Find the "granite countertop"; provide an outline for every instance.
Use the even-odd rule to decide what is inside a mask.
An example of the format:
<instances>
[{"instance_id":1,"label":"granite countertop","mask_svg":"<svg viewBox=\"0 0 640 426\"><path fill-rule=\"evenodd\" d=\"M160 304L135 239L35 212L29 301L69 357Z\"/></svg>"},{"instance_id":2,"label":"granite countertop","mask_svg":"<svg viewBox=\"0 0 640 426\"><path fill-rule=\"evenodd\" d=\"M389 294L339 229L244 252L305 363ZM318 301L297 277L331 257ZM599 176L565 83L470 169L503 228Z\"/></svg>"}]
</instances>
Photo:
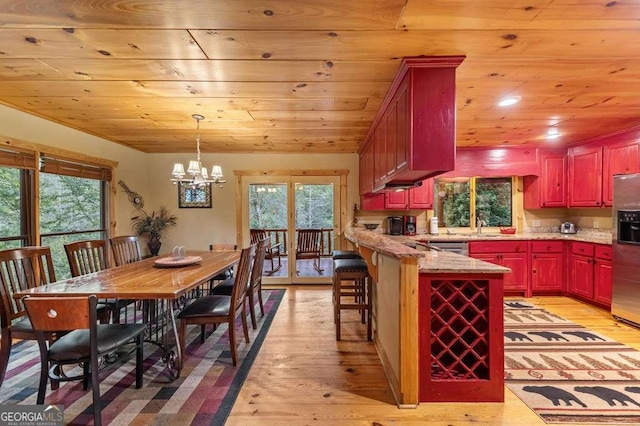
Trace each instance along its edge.
<instances>
[{"instance_id":1,"label":"granite countertop","mask_svg":"<svg viewBox=\"0 0 640 426\"><path fill-rule=\"evenodd\" d=\"M508 234L490 233L481 233L483 234L469 233L460 233L448 234L444 233L435 235L429 234L420 234L413 236L400 236L384 235L395 241L401 242L412 241L478 241L506 241L529 240L548 240L577 241L602 244L612 244L612 237L610 232L580 232L576 234L563 234L555 232Z\"/></svg>"},{"instance_id":2,"label":"granite countertop","mask_svg":"<svg viewBox=\"0 0 640 426\"><path fill-rule=\"evenodd\" d=\"M458 254L444 251L426 251L424 258L419 259L419 273L455 273L459 274L476 273L509 273L512 271L508 268Z\"/></svg>"},{"instance_id":3,"label":"granite countertop","mask_svg":"<svg viewBox=\"0 0 640 426\"><path fill-rule=\"evenodd\" d=\"M410 242L409 237L393 236L356 228L346 228L345 237L357 245L367 247L382 254L397 258L412 257L419 258L419 273L455 273L459 274L470 273L509 273L511 269L451 252L419 251L404 244Z\"/></svg>"}]
</instances>

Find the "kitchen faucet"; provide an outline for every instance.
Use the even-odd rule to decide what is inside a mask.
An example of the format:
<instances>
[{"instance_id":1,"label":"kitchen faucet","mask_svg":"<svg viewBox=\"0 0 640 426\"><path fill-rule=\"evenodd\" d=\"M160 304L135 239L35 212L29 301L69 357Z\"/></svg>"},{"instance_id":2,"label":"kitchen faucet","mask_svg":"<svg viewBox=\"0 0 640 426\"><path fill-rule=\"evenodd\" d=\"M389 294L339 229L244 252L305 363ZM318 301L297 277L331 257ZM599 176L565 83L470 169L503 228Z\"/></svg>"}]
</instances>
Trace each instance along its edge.
<instances>
[{"instance_id":1,"label":"kitchen faucet","mask_svg":"<svg viewBox=\"0 0 640 426\"><path fill-rule=\"evenodd\" d=\"M483 226L486 226L486 222L482 219L479 217L476 218L477 234L479 235L481 234L481 230Z\"/></svg>"}]
</instances>

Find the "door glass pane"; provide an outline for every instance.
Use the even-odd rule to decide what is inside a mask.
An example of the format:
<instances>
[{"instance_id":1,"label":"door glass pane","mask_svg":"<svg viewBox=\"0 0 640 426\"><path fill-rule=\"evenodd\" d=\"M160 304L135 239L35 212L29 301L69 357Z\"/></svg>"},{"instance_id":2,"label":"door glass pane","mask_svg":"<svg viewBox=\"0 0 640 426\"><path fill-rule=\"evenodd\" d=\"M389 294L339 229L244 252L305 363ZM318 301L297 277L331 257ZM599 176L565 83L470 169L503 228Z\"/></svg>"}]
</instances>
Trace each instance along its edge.
<instances>
[{"instance_id":1,"label":"door glass pane","mask_svg":"<svg viewBox=\"0 0 640 426\"><path fill-rule=\"evenodd\" d=\"M263 275L275 277L282 276L288 276L287 259L287 242L288 238L287 223L288 214L287 189L287 183L280 184L249 184L249 227L252 235L263 235L270 239L270 244L264 262Z\"/></svg>"},{"instance_id":2,"label":"door glass pane","mask_svg":"<svg viewBox=\"0 0 640 426\"><path fill-rule=\"evenodd\" d=\"M440 178L436 180L435 194L436 212L438 218L440 227L470 227L470 187L468 178Z\"/></svg>"},{"instance_id":3,"label":"door glass pane","mask_svg":"<svg viewBox=\"0 0 640 426\"><path fill-rule=\"evenodd\" d=\"M302 277L319 277L332 275L332 264L331 255L333 248L334 237L333 233L334 217L334 184L317 184L295 183L296 251L296 275Z\"/></svg>"},{"instance_id":4,"label":"door glass pane","mask_svg":"<svg viewBox=\"0 0 640 426\"><path fill-rule=\"evenodd\" d=\"M509 176L508 178L476 178L476 213L477 217L485 222L486 226L512 226L512 189L511 184L512 180Z\"/></svg>"}]
</instances>

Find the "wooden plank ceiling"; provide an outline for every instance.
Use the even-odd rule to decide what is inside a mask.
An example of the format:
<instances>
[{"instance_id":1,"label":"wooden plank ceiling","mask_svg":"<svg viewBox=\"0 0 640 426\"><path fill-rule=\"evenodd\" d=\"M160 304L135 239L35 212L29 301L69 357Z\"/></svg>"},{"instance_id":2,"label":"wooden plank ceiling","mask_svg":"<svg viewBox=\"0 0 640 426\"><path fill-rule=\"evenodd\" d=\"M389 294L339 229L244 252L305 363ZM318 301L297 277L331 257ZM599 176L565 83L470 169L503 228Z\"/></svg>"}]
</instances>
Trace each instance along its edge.
<instances>
[{"instance_id":1,"label":"wooden plank ceiling","mask_svg":"<svg viewBox=\"0 0 640 426\"><path fill-rule=\"evenodd\" d=\"M0 2L0 103L148 152L193 152L195 148L195 112L206 116L200 127L203 152L357 152L403 56L467 55L457 74L457 146L564 145L640 124L640 1L574 0L181 0L17 0ZM497 101L506 95L520 96L521 102L507 109L496 106ZM551 125L556 127L562 136L554 141L543 138Z\"/></svg>"}]
</instances>

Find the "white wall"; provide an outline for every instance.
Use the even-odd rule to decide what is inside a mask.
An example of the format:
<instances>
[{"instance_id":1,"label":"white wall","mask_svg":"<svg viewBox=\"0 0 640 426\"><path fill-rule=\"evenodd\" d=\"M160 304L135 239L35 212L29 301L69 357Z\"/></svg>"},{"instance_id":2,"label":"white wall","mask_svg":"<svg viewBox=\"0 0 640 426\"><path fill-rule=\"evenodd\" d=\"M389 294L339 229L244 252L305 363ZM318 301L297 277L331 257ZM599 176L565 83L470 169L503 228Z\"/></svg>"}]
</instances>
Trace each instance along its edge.
<instances>
[{"instance_id":1,"label":"white wall","mask_svg":"<svg viewBox=\"0 0 640 426\"><path fill-rule=\"evenodd\" d=\"M213 194L213 209L178 209L177 187L170 182L170 173L174 162L186 163L195 157L195 145L193 154L146 154L86 133L57 124L23 112L0 105L0 135L64 149L119 162L116 172L116 183L120 178L134 191L143 196L145 203L145 210L149 213L161 206L166 206L171 213L178 216L178 225L169 231L162 242L161 254L169 252L174 245L183 245L191 249L206 249L213 243L236 243L236 188L234 170L308 170L349 169L348 181L347 224L351 221L353 203L359 203L357 182L358 174L358 154L202 154L202 162L209 167L215 163L221 165L228 183L222 188L215 188ZM131 234L130 219L137 213L122 190L118 185L116 200L117 235Z\"/></svg>"}]
</instances>

